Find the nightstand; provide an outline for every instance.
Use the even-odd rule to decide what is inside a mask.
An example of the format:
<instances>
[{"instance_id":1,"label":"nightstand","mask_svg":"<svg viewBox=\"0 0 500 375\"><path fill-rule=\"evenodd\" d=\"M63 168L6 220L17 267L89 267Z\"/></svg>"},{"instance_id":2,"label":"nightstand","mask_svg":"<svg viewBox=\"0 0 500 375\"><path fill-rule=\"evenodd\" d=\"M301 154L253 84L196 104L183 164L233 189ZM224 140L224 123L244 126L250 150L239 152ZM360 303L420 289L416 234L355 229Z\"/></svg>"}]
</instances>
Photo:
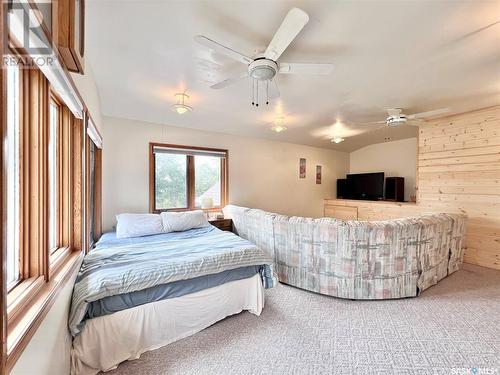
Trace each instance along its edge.
<instances>
[{"instance_id":1,"label":"nightstand","mask_svg":"<svg viewBox=\"0 0 500 375\"><path fill-rule=\"evenodd\" d=\"M222 219L211 219L210 218L209 223L223 231L232 231L233 230L232 219L226 218Z\"/></svg>"}]
</instances>

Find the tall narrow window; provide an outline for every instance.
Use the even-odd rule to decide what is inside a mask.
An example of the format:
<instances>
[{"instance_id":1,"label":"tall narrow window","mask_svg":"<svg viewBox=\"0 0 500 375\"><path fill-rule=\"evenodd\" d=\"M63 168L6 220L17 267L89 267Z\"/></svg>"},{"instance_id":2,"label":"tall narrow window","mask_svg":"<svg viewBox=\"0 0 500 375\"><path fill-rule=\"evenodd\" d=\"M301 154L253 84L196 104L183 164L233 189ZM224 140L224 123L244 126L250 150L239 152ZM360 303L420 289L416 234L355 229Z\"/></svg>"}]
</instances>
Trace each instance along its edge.
<instances>
[{"instance_id":1,"label":"tall narrow window","mask_svg":"<svg viewBox=\"0 0 500 375\"><path fill-rule=\"evenodd\" d=\"M90 242L90 246L92 246L94 242L95 232L94 234L95 214L95 171L96 173L95 163L96 159L95 154L96 147L94 142L90 141L89 148L90 146L89 161L90 170L89 182L90 187L89 190L89 206L90 204L89 213L89 224L90 236L89 234Z\"/></svg>"},{"instance_id":2,"label":"tall narrow window","mask_svg":"<svg viewBox=\"0 0 500 375\"><path fill-rule=\"evenodd\" d=\"M7 150L7 234L7 284L9 289L13 287L20 278L20 71L18 67L14 66L7 66L7 142L6 146Z\"/></svg>"},{"instance_id":3,"label":"tall narrow window","mask_svg":"<svg viewBox=\"0 0 500 375\"><path fill-rule=\"evenodd\" d=\"M185 210L201 208L203 199L208 198L212 203L214 208L219 208L224 206L226 202L227 182L227 150L181 146L155 144L151 143L151 163L152 161L150 188L152 194L150 203L152 211L173 210Z\"/></svg>"},{"instance_id":4,"label":"tall narrow window","mask_svg":"<svg viewBox=\"0 0 500 375\"><path fill-rule=\"evenodd\" d=\"M60 114L58 104L54 101L50 101L49 120L49 132L48 155L48 188L49 192L48 201L48 242L50 254L57 250L59 244L58 243L58 140L59 118Z\"/></svg>"}]
</instances>

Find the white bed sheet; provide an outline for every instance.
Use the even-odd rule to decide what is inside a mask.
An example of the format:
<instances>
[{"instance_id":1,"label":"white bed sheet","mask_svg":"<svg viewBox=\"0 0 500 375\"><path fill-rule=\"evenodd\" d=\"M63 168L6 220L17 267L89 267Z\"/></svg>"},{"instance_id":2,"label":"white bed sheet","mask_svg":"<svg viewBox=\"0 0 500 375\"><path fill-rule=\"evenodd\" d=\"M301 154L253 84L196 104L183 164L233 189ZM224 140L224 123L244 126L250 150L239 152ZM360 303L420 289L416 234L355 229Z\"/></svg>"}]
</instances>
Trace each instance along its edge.
<instances>
[{"instance_id":1,"label":"white bed sheet","mask_svg":"<svg viewBox=\"0 0 500 375\"><path fill-rule=\"evenodd\" d=\"M168 299L139 306L112 314L92 319L87 321L81 333L74 339L71 357L71 375L86 375L95 374L100 371L108 371L114 369L121 361L137 359L146 351L153 350L196 333L222 319L245 310L259 316L264 306L264 290L260 275L256 275L250 278L235 281L176 298Z\"/></svg>"}]
</instances>

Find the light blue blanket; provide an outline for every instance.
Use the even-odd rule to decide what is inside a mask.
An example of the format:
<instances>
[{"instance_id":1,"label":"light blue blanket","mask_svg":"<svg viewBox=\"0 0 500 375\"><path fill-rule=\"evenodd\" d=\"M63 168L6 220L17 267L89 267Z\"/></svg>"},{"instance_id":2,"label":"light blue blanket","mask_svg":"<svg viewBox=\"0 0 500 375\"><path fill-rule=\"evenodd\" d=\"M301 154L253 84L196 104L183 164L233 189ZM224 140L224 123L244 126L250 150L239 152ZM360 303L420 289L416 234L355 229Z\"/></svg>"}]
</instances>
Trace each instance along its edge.
<instances>
[{"instance_id":1,"label":"light blue blanket","mask_svg":"<svg viewBox=\"0 0 500 375\"><path fill-rule=\"evenodd\" d=\"M105 297L132 292L175 281L184 280L247 266L262 265L261 277L265 288L272 288L277 283L273 275L271 258L253 244L229 232L224 232L211 226L188 231L128 239L118 239L112 234L104 235L94 250L85 257L74 287L72 303L69 319L69 329L73 336L80 332L89 303Z\"/></svg>"}]
</instances>

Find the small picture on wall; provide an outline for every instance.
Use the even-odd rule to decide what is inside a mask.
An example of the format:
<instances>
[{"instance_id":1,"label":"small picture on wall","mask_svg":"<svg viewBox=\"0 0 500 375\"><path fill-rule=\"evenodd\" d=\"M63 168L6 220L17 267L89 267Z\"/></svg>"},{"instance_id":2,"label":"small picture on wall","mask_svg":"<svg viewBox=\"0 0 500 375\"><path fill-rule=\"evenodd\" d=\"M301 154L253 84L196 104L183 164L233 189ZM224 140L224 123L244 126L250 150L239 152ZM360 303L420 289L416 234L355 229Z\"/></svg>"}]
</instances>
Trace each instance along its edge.
<instances>
[{"instance_id":1,"label":"small picture on wall","mask_svg":"<svg viewBox=\"0 0 500 375\"><path fill-rule=\"evenodd\" d=\"M300 158L299 165L299 177L301 178L305 178L306 176L306 159L304 158Z\"/></svg>"},{"instance_id":2,"label":"small picture on wall","mask_svg":"<svg viewBox=\"0 0 500 375\"><path fill-rule=\"evenodd\" d=\"M316 168L316 184L321 184L322 172L322 167L319 165L317 165Z\"/></svg>"}]
</instances>

